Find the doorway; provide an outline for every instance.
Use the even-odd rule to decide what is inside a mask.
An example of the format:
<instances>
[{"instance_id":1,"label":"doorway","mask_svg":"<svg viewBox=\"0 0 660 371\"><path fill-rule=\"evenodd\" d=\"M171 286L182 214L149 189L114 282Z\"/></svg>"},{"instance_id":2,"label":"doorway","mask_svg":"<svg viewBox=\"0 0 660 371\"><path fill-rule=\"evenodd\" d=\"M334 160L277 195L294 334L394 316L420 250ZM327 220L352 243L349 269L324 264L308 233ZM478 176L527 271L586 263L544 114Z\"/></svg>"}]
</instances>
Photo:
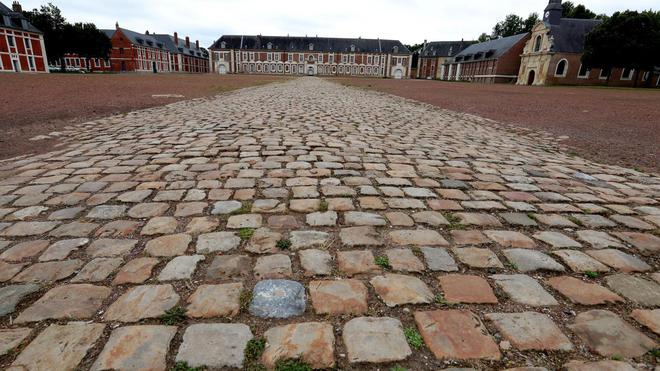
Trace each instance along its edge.
<instances>
[{"instance_id":1,"label":"doorway","mask_svg":"<svg viewBox=\"0 0 660 371\"><path fill-rule=\"evenodd\" d=\"M400 69L396 69L394 72L394 76L393 74L394 79L402 79L403 77L403 71Z\"/></svg>"},{"instance_id":2,"label":"doorway","mask_svg":"<svg viewBox=\"0 0 660 371\"><path fill-rule=\"evenodd\" d=\"M307 70L307 75L309 76L313 76L315 75L315 71L313 66L309 66Z\"/></svg>"},{"instance_id":3,"label":"doorway","mask_svg":"<svg viewBox=\"0 0 660 371\"><path fill-rule=\"evenodd\" d=\"M529 73L528 77L527 84L528 85L530 86L534 84L535 80L535 71L533 70L532 69Z\"/></svg>"},{"instance_id":4,"label":"doorway","mask_svg":"<svg viewBox=\"0 0 660 371\"><path fill-rule=\"evenodd\" d=\"M153 73L157 73L158 71L156 62L152 62L152 65Z\"/></svg>"},{"instance_id":5,"label":"doorway","mask_svg":"<svg viewBox=\"0 0 660 371\"><path fill-rule=\"evenodd\" d=\"M19 60L15 59L12 59L12 61L13 67L15 72L21 72L20 64Z\"/></svg>"}]
</instances>

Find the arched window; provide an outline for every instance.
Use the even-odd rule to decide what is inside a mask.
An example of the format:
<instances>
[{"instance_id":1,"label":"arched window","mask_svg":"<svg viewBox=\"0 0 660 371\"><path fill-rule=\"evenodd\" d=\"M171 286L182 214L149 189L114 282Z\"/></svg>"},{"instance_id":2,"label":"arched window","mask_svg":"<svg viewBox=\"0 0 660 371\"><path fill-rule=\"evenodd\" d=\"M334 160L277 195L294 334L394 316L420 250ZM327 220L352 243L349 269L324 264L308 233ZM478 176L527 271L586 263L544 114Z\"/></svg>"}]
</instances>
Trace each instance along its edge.
<instances>
[{"instance_id":1,"label":"arched window","mask_svg":"<svg viewBox=\"0 0 660 371\"><path fill-rule=\"evenodd\" d=\"M267 49L270 49L268 50L272 49L273 44L270 42L267 44Z\"/></svg>"},{"instance_id":2,"label":"arched window","mask_svg":"<svg viewBox=\"0 0 660 371\"><path fill-rule=\"evenodd\" d=\"M555 73L555 76L560 77L565 77L567 72L568 67L568 63L566 59L562 59L557 65Z\"/></svg>"},{"instance_id":3,"label":"arched window","mask_svg":"<svg viewBox=\"0 0 660 371\"><path fill-rule=\"evenodd\" d=\"M355 45L351 45L350 47L350 51L353 52L355 52Z\"/></svg>"},{"instance_id":4,"label":"arched window","mask_svg":"<svg viewBox=\"0 0 660 371\"><path fill-rule=\"evenodd\" d=\"M542 36L540 35L538 35L535 40L534 49L533 51L535 52L539 52L541 50Z\"/></svg>"},{"instance_id":5,"label":"arched window","mask_svg":"<svg viewBox=\"0 0 660 371\"><path fill-rule=\"evenodd\" d=\"M226 48L226 43L227 42L223 41L221 43L221 48L224 48L222 49Z\"/></svg>"}]
</instances>

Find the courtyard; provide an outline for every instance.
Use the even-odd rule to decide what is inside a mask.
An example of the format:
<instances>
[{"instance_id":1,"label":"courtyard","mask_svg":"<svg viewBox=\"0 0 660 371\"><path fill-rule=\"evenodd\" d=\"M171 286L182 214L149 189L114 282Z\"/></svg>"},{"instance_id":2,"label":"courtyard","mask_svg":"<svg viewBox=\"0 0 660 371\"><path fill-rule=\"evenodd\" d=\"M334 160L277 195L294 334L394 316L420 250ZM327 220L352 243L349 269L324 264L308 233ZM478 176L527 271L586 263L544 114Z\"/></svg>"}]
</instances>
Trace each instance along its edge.
<instances>
[{"instance_id":1,"label":"courtyard","mask_svg":"<svg viewBox=\"0 0 660 371\"><path fill-rule=\"evenodd\" d=\"M304 77L217 94L193 84L185 94L174 88L150 90L148 102L153 94L182 94L187 98L111 115L104 110L86 122L58 126L53 146L38 154L22 153L19 157L0 161L0 368L46 369L169 369L176 366L259 369L292 366L291 358L314 368L343 370L433 370L465 366L481 370L541 367L546 369L655 369L660 335L660 177L642 171L593 161L574 154L557 133L539 131L527 121L512 126L503 116L489 118L485 108L466 99L425 102L417 82L401 82L407 91L400 96L340 85L346 81ZM648 142L657 132L636 131L644 152L658 152ZM510 105L484 98L494 115L505 115ZM390 81L366 80L361 85L387 91ZM546 110L573 123L575 110ZM659 109L631 99L627 113L636 115L630 107L645 107L647 113ZM522 99L541 100L536 90L521 90ZM563 88L546 88L547 94L567 95ZM657 163L641 162L639 166L656 171ZM601 129L590 126L585 131L597 138ZM498 93L507 103L515 94ZM630 121L645 128L643 117ZM15 121L14 129L29 121ZM28 117L17 110L11 116Z\"/></svg>"}]
</instances>

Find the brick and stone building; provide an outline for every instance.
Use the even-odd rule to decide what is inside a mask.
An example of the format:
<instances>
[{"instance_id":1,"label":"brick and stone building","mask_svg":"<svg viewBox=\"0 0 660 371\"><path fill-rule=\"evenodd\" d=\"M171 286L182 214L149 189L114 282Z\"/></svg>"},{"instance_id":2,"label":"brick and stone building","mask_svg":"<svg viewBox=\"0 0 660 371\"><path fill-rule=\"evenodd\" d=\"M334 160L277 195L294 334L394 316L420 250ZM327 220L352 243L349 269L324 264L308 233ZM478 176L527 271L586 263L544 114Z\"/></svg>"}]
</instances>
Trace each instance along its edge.
<instances>
[{"instance_id":1,"label":"brick and stone building","mask_svg":"<svg viewBox=\"0 0 660 371\"><path fill-rule=\"evenodd\" d=\"M23 15L21 5L16 1L14 1L11 9L0 2L0 72L23 72L44 73L48 72L48 61L44 41L43 33L32 25Z\"/></svg>"},{"instance_id":2,"label":"brick and stone building","mask_svg":"<svg viewBox=\"0 0 660 371\"><path fill-rule=\"evenodd\" d=\"M472 41L442 41L426 42L425 39L424 45L420 52L416 77L423 79L439 79L444 73L444 67L445 63L467 47L475 43Z\"/></svg>"},{"instance_id":3,"label":"brick and stone building","mask_svg":"<svg viewBox=\"0 0 660 371\"><path fill-rule=\"evenodd\" d=\"M112 70L110 60L101 58L86 58L74 53L65 53L63 58L65 69L69 70L74 69L89 72L107 72ZM61 61L56 59L57 60L51 60L50 66L57 68L61 68Z\"/></svg>"},{"instance_id":4,"label":"brick and stone building","mask_svg":"<svg viewBox=\"0 0 660 371\"><path fill-rule=\"evenodd\" d=\"M444 64L444 70L441 79L446 80L466 81L484 83L516 83L520 66L520 58L523 48L529 37L529 32L471 45L466 48Z\"/></svg>"},{"instance_id":5,"label":"brick and stone building","mask_svg":"<svg viewBox=\"0 0 660 371\"><path fill-rule=\"evenodd\" d=\"M638 85L646 84L646 79L652 79L651 84L657 87L660 77L652 72L642 71L636 74L633 68L614 68L610 70L589 69L580 62L584 49L586 35L603 21L592 19L578 19L562 18L562 0L550 0L545 10L543 20L538 22L534 27L521 55L521 65L518 73L517 84L522 85L551 85L555 84L588 85L634 86L636 76Z\"/></svg>"},{"instance_id":6,"label":"brick and stone building","mask_svg":"<svg viewBox=\"0 0 660 371\"><path fill-rule=\"evenodd\" d=\"M302 75L384 77L399 79L411 78L412 53L399 40L335 38L317 37L261 36L240 36L224 35L210 47L212 71L219 74L234 73L259 74Z\"/></svg>"},{"instance_id":7,"label":"brick and stone building","mask_svg":"<svg viewBox=\"0 0 660 371\"><path fill-rule=\"evenodd\" d=\"M180 41L176 32L174 36L159 34L153 34L147 31L143 34L122 28L117 24L115 30L103 30L111 40L112 48L110 52L111 71L124 72L144 72L163 73L176 72L205 73L209 72L207 51L199 47L199 43L191 44L188 37Z\"/></svg>"}]
</instances>

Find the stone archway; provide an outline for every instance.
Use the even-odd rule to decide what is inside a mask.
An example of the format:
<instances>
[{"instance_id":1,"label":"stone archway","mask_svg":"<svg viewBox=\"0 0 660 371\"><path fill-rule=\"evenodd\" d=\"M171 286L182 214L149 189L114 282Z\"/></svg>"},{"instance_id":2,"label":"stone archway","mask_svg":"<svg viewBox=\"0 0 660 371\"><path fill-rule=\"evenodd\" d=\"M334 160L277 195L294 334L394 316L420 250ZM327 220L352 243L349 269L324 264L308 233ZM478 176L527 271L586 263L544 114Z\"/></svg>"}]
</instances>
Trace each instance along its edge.
<instances>
[{"instance_id":1,"label":"stone archway","mask_svg":"<svg viewBox=\"0 0 660 371\"><path fill-rule=\"evenodd\" d=\"M530 86L534 84L535 80L535 77L536 73L534 70L530 70L528 75L527 84L528 85Z\"/></svg>"}]
</instances>

